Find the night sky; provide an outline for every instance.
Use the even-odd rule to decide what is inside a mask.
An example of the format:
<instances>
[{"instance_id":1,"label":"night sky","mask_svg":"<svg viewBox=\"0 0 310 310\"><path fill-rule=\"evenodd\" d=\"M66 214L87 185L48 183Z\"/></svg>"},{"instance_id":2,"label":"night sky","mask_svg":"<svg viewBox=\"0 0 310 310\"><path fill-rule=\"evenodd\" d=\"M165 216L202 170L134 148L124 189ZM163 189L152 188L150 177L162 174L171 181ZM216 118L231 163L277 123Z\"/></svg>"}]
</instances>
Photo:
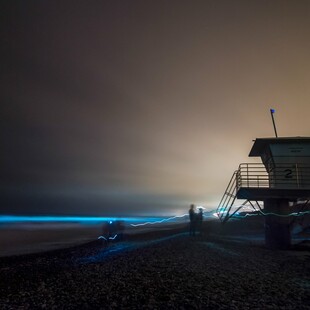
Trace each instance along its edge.
<instances>
[{"instance_id":1,"label":"night sky","mask_svg":"<svg viewBox=\"0 0 310 310\"><path fill-rule=\"evenodd\" d=\"M254 162L248 156L254 138L274 137L269 108L276 108L275 118L279 136L310 136L310 0L208 1L157 0L97 1L24 1L1 1L0 8L1 92L1 118L0 131L1 143L0 164L1 214L146 215L162 215L186 213L190 203L203 204L209 209L216 208L232 174L241 162Z\"/></svg>"}]
</instances>

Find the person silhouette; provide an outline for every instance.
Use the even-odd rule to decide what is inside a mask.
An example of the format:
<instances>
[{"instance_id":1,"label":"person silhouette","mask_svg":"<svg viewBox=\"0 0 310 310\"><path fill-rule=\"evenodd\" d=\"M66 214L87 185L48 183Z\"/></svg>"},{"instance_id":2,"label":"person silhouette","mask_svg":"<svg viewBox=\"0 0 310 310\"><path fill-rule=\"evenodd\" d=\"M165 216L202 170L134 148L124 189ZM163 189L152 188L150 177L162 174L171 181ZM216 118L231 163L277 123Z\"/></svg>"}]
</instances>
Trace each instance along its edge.
<instances>
[{"instance_id":1,"label":"person silhouette","mask_svg":"<svg viewBox=\"0 0 310 310\"><path fill-rule=\"evenodd\" d=\"M196 228L196 214L194 208L195 207L194 204L192 204L190 205L189 214L189 218L190 222L189 229L189 233L191 236L195 236Z\"/></svg>"},{"instance_id":2,"label":"person silhouette","mask_svg":"<svg viewBox=\"0 0 310 310\"><path fill-rule=\"evenodd\" d=\"M199 208L199 211L197 215L197 226L199 227L197 227L200 234L202 234L202 230L203 214L203 209L201 208Z\"/></svg>"}]
</instances>

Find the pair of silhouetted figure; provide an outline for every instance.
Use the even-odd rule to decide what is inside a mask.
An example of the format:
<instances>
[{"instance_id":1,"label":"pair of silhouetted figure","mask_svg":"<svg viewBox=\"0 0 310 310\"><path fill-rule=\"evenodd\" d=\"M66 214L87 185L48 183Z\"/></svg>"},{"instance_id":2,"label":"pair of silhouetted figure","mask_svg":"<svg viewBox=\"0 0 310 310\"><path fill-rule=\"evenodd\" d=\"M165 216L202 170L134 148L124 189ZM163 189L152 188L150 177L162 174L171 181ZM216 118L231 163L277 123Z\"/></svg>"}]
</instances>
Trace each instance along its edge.
<instances>
[{"instance_id":1,"label":"pair of silhouetted figure","mask_svg":"<svg viewBox=\"0 0 310 310\"><path fill-rule=\"evenodd\" d=\"M201 235L203 216L203 212L201 208L200 208L198 213L195 212L195 205L193 204L190 205L189 214L189 218L190 222L189 233L191 236L195 236L197 229Z\"/></svg>"}]
</instances>

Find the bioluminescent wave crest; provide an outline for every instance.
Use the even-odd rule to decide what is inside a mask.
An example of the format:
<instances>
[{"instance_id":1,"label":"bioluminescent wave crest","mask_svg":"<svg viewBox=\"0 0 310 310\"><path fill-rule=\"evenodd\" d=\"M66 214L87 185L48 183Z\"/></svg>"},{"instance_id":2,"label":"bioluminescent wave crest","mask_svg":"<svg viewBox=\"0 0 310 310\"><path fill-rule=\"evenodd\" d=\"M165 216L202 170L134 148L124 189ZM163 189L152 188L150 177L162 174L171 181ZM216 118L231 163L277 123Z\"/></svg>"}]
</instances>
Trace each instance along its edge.
<instances>
[{"instance_id":1,"label":"bioluminescent wave crest","mask_svg":"<svg viewBox=\"0 0 310 310\"><path fill-rule=\"evenodd\" d=\"M151 222L158 221L162 219L161 217L131 217L98 217L92 216L94 217L72 216L24 216L6 215L2 215L0 218L0 223L16 223L25 222L23 223L29 222L33 223L34 222L82 222L96 223L100 222L117 221L115 220L121 221L125 221L130 223L135 222L145 222L146 220Z\"/></svg>"},{"instance_id":2,"label":"bioluminescent wave crest","mask_svg":"<svg viewBox=\"0 0 310 310\"><path fill-rule=\"evenodd\" d=\"M245 214L240 214L240 212L236 212L236 213L231 215L231 218L240 218L240 219L248 217L261 216L268 216L287 217L293 217L291 216L298 217L303 216L307 214L310 214L310 210L297 212L292 212L288 214L282 214L271 212L265 212L262 210L254 210L256 211L249 212ZM218 217L220 217L220 215L227 216L227 211L220 211L216 213L213 213L213 216Z\"/></svg>"},{"instance_id":3,"label":"bioluminescent wave crest","mask_svg":"<svg viewBox=\"0 0 310 310\"><path fill-rule=\"evenodd\" d=\"M260 210L259 213L251 214L253 213L248 213L244 215L236 214L231 217L236 218L243 218L255 216L261 216L259 215L265 216L269 216L271 215L279 217L290 217L292 216L297 217L302 216L308 214L310 214L310 211L296 212L291 213L287 214L279 214L271 212L264 212Z\"/></svg>"},{"instance_id":4,"label":"bioluminescent wave crest","mask_svg":"<svg viewBox=\"0 0 310 310\"><path fill-rule=\"evenodd\" d=\"M184 215L176 216L175 216L159 220L155 221L150 221L142 223L136 224L131 224L131 226L135 227L148 225L164 223L165 222L171 221L178 218L182 218L186 216L188 216L188 214L182 214Z\"/></svg>"},{"instance_id":5,"label":"bioluminescent wave crest","mask_svg":"<svg viewBox=\"0 0 310 310\"><path fill-rule=\"evenodd\" d=\"M103 236L99 236L98 239L98 240L103 239L106 241L111 240L115 240L118 235L119 234L115 234L113 237L109 237L107 238Z\"/></svg>"},{"instance_id":6,"label":"bioluminescent wave crest","mask_svg":"<svg viewBox=\"0 0 310 310\"><path fill-rule=\"evenodd\" d=\"M131 224L131 226L136 227L148 225L158 224L166 222L173 221L177 219L184 218L188 216L187 212L186 214L178 215L167 218L157 217L99 217L91 216L93 217L85 216L28 216L6 215L0 215L0 223L22 223L57 222L69 222L92 223L123 221ZM242 218L261 215L266 216L270 215L282 217L287 217L294 216L296 217L305 215L310 213L310 211L297 212L293 212L285 215L281 214L264 212L261 210L256 213L248 213L244 215L238 214L233 215L234 218ZM213 214L218 216L216 212ZM208 215L203 217L209 217Z\"/></svg>"}]
</instances>

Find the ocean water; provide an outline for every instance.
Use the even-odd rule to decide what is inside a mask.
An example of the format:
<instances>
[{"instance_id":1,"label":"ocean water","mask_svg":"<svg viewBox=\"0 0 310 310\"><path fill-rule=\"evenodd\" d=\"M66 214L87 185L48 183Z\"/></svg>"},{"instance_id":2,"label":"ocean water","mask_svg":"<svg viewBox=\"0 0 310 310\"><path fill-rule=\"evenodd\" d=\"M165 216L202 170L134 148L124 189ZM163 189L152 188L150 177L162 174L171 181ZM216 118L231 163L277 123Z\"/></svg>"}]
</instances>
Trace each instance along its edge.
<instances>
[{"instance_id":1,"label":"ocean water","mask_svg":"<svg viewBox=\"0 0 310 310\"><path fill-rule=\"evenodd\" d=\"M51 218L11 218L0 216L0 257L24 254L28 254L68 247L96 240L102 235L103 225L111 220L118 220L119 218L102 218L97 220L93 218L78 219L78 221L71 221L74 219L67 219L48 221ZM167 224L178 223L186 220L182 218L166 220L168 218L142 217L137 218L120 218L124 223L126 234L136 234L154 230L167 229Z\"/></svg>"},{"instance_id":2,"label":"ocean water","mask_svg":"<svg viewBox=\"0 0 310 310\"><path fill-rule=\"evenodd\" d=\"M0 225L0 256L7 256L23 254L27 254L67 247L73 245L84 243L96 239L100 233L100 229L99 225L85 225L78 223L17 223L9 225Z\"/></svg>"}]
</instances>

